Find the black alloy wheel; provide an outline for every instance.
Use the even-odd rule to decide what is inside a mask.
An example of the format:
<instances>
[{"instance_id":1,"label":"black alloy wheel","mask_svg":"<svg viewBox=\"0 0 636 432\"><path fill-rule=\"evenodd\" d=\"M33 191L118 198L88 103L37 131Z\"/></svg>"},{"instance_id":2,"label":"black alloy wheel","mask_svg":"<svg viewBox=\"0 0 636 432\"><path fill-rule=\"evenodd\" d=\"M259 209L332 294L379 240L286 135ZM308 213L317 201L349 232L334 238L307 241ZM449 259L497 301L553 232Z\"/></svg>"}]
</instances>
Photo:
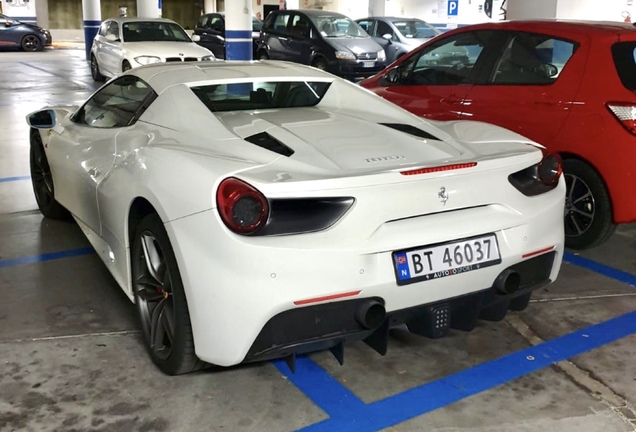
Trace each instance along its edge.
<instances>
[{"instance_id":1,"label":"black alloy wheel","mask_svg":"<svg viewBox=\"0 0 636 432\"><path fill-rule=\"evenodd\" d=\"M41 41L38 36L31 34L25 36L22 40L21 44L21 48L25 51L31 52L38 51L42 49L42 45Z\"/></svg>"},{"instance_id":2,"label":"black alloy wheel","mask_svg":"<svg viewBox=\"0 0 636 432\"><path fill-rule=\"evenodd\" d=\"M30 135L30 168L33 191L40 211L45 217L53 219L67 219L69 215L68 211L60 204L55 200L53 179L47 157L43 145L40 133L37 129L32 129Z\"/></svg>"},{"instance_id":3,"label":"black alloy wheel","mask_svg":"<svg viewBox=\"0 0 636 432\"><path fill-rule=\"evenodd\" d=\"M586 249L603 243L614 233L616 226L613 222L611 199L603 181L599 174L589 164L577 159L566 159L563 164L564 175L566 184L566 196L564 212L564 225L566 246L573 249Z\"/></svg>"},{"instance_id":4,"label":"black alloy wheel","mask_svg":"<svg viewBox=\"0 0 636 432\"><path fill-rule=\"evenodd\" d=\"M202 368L205 364L196 357L191 325L184 290L174 254L162 222L157 214L149 214L139 224L133 241L132 262L132 280L137 313L139 318L146 347L154 363L166 374L175 375L192 372Z\"/></svg>"},{"instance_id":5,"label":"black alloy wheel","mask_svg":"<svg viewBox=\"0 0 636 432\"><path fill-rule=\"evenodd\" d=\"M100 72L98 63L96 59L95 55L91 55L90 61L91 75L94 81L99 82L104 81L105 77Z\"/></svg>"}]
</instances>

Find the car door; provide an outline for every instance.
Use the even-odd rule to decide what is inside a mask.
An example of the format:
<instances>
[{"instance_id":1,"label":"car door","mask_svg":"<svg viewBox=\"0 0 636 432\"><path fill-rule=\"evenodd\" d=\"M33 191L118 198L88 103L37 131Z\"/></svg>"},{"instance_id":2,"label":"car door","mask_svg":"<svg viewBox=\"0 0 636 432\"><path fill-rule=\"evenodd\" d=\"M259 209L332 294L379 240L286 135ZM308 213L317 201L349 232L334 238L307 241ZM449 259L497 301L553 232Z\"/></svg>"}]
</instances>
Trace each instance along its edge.
<instances>
[{"instance_id":1,"label":"car door","mask_svg":"<svg viewBox=\"0 0 636 432\"><path fill-rule=\"evenodd\" d=\"M99 38L99 44L97 48L96 55L100 69L111 76L121 73L122 52L122 41L120 33L119 23L116 21L110 21L107 28L104 36Z\"/></svg>"},{"instance_id":2,"label":"car door","mask_svg":"<svg viewBox=\"0 0 636 432\"><path fill-rule=\"evenodd\" d=\"M583 69L585 57L576 55L578 43L563 37L527 32L510 32L504 48L487 75L486 81L472 87L466 99L462 117L493 123L509 129L528 137L542 144L547 144L554 138L569 115L580 82L575 72ZM573 63L579 63L578 67Z\"/></svg>"},{"instance_id":3,"label":"car door","mask_svg":"<svg viewBox=\"0 0 636 432\"><path fill-rule=\"evenodd\" d=\"M373 89L377 94L420 116L437 120L451 120L461 118L464 110L464 101L492 52L497 46L497 32L490 30L480 30L453 34L426 46L408 57L387 73L383 79L378 82L379 88Z\"/></svg>"},{"instance_id":4,"label":"car door","mask_svg":"<svg viewBox=\"0 0 636 432\"><path fill-rule=\"evenodd\" d=\"M154 94L148 86L136 77L129 75L118 78L98 91L69 119L63 123L61 133L52 132L47 152L55 185L56 199L75 216L97 234L101 234L101 226L98 195L98 186L108 175L113 166L117 153L117 137L120 132L129 128L139 114L140 109L147 104L148 95Z\"/></svg>"},{"instance_id":5,"label":"car door","mask_svg":"<svg viewBox=\"0 0 636 432\"><path fill-rule=\"evenodd\" d=\"M383 48L387 57L387 65L395 61L399 55L404 53L398 36L391 26L386 22L382 20L377 20L374 28L372 34L373 39ZM390 39L386 39L384 35L391 35Z\"/></svg>"},{"instance_id":6,"label":"car door","mask_svg":"<svg viewBox=\"0 0 636 432\"><path fill-rule=\"evenodd\" d=\"M313 51L312 46L312 26L308 18L303 15L295 13L290 17L290 30L288 39L285 41L287 52L294 53L293 56L292 61L304 64L311 64Z\"/></svg>"},{"instance_id":7,"label":"car door","mask_svg":"<svg viewBox=\"0 0 636 432\"><path fill-rule=\"evenodd\" d=\"M226 58L225 53L225 21L223 16L219 14L213 14L205 30L207 44L206 48L210 49L216 57L222 59Z\"/></svg>"},{"instance_id":8,"label":"car door","mask_svg":"<svg viewBox=\"0 0 636 432\"><path fill-rule=\"evenodd\" d=\"M270 25L263 29L267 32L266 42L268 47L268 54L271 59L278 60L284 60L293 61L293 54L288 51L289 32L288 25L291 13L286 11L281 11L268 17L267 21Z\"/></svg>"}]
</instances>

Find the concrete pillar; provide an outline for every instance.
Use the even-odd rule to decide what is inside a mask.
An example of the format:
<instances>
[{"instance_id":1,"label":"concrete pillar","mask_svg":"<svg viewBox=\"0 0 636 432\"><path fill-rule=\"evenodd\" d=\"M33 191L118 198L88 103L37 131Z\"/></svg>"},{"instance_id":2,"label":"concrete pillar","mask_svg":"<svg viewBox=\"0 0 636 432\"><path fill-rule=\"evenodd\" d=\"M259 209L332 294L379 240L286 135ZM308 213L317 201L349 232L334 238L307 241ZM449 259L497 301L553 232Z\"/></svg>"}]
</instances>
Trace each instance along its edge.
<instances>
[{"instance_id":1,"label":"concrete pillar","mask_svg":"<svg viewBox=\"0 0 636 432\"><path fill-rule=\"evenodd\" d=\"M36 24L41 27L49 29L50 25L49 16L48 0L35 0L36 20Z\"/></svg>"},{"instance_id":2,"label":"concrete pillar","mask_svg":"<svg viewBox=\"0 0 636 432\"><path fill-rule=\"evenodd\" d=\"M82 0L83 21L85 44L86 60L90 60L90 54L93 40L98 31L101 21L101 7L100 0Z\"/></svg>"},{"instance_id":3,"label":"concrete pillar","mask_svg":"<svg viewBox=\"0 0 636 432\"><path fill-rule=\"evenodd\" d=\"M204 13L209 14L207 13L212 13L216 12L216 0L204 0Z\"/></svg>"},{"instance_id":4,"label":"concrete pillar","mask_svg":"<svg viewBox=\"0 0 636 432\"><path fill-rule=\"evenodd\" d=\"M225 1L226 51L226 60L250 60L253 58L252 51L253 47L252 32L252 6L250 1Z\"/></svg>"},{"instance_id":5,"label":"concrete pillar","mask_svg":"<svg viewBox=\"0 0 636 432\"><path fill-rule=\"evenodd\" d=\"M161 13L162 5L162 0L137 0L137 17L156 18L161 17L162 11Z\"/></svg>"},{"instance_id":6,"label":"concrete pillar","mask_svg":"<svg viewBox=\"0 0 636 432\"><path fill-rule=\"evenodd\" d=\"M532 19L553 19L557 17L557 0L535 0L531 1L525 0L510 0L506 3L507 15L507 20Z\"/></svg>"},{"instance_id":7,"label":"concrete pillar","mask_svg":"<svg viewBox=\"0 0 636 432\"><path fill-rule=\"evenodd\" d=\"M386 14L386 3L385 5L386 0L369 0L368 9L369 10L368 15L371 16L385 16Z\"/></svg>"}]
</instances>

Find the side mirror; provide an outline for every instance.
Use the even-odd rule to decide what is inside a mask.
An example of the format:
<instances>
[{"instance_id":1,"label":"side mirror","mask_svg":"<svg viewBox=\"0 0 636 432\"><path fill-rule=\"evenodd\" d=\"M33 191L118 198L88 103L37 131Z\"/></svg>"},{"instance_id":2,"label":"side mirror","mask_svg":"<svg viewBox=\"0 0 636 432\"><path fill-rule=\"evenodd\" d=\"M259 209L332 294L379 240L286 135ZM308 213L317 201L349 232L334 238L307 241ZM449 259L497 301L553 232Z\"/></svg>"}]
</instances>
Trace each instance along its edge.
<instances>
[{"instance_id":1,"label":"side mirror","mask_svg":"<svg viewBox=\"0 0 636 432\"><path fill-rule=\"evenodd\" d=\"M8 20L6 20L4 24L5 24L5 27L9 27L13 25L12 21Z\"/></svg>"},{"instance_id":2,"label":"side mirror","mask_svg":"<svg viewBox=\"0 0 636 432\"><path fill-rule=\"evenodd\" d=\"M388 33L382 35L382 38L390 42L391 42L392 38L392 35Z\"/></svg>"},{"instance_id":3,"label":"side mirror","mask_svg":"<svg viewBox=\"0 0 636 432\"><path fill-rule=\"evenodd\" d=\"M106 40L110 42L115 42L119 41L119 39L116 35L112 34L107 34L105 37Z\"/></svg>"},{"instance_id":4,"label":"side mirror","mask_svg":"<svg viewBox=\"0 0 636 432\"><path fill-rule=\"evenodd\" d=\"M45 109L27 115L27 123L32 127L38 129L49 129L54 127L56 123L56 115L54 110L50 109Z\"/></svg>"},{"instance_id":5,"label":"side mirror","mask_svg":"<svg viewBox=\"0 0 636 432\"><path fill-rule=\"evenodd\" d=\"M191 38L193 42L198 42L202 39L201 38L199 35L195 34L191 36Z\"/></svg>"},{"instance_id":6,"label":"side mirror","mask_svg":"<svg viewBox=\"0 0 636 432\"><path fill-rule=\"evenodd\" d=\"M399 66L391 69L385 74L383 78L388 82L392 84L396 84L400 82L401 73L401 69Z\"/></svg>"}]
</instances>

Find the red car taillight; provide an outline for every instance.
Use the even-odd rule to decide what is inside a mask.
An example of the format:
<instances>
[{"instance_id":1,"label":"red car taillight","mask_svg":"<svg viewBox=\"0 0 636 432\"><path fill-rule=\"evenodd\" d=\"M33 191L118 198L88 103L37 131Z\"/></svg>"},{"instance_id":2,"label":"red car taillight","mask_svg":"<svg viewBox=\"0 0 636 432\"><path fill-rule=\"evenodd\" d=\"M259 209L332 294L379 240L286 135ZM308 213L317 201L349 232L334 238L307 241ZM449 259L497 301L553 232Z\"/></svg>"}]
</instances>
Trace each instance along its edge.
<instances>
[{"instance_id":1,"label":"red car taillight","mask_svg":"<svg viewBox=\"0 0 636 432\"><path fill-rule=\"evenodd\" d=\"M627 102L611 102L606 105L610 111L619 121L631 134L636 135L636 104Z\"/></svg>"},{"instance_id":2,"label":"red car taillight","mask_svg":"<svg viewBox=\"0 0 636 432\"><path fill-rule=\"evenodd\" d=\"M538 164L534 165L510 175L508 178L511 184L522 193L527 196L536 196L550 191L556 188L562 173L562 158L557 154L547 154Z\"/></svg>"},{"instance_id":3,"label":"red car taillight","mask_svg":"<svg viewBox=\"0 0 636 432\"><path fill-rule=\"evenodd\" d=\"M252 186L236 178L231 177L222 181L218 188L216 197L217 201L218 210L222 220L229 229L236 233L245 235L252 234L259 230L267 221L269 213L269 208L267 200L262 193Z\"/></svg>"}]
</instances>

